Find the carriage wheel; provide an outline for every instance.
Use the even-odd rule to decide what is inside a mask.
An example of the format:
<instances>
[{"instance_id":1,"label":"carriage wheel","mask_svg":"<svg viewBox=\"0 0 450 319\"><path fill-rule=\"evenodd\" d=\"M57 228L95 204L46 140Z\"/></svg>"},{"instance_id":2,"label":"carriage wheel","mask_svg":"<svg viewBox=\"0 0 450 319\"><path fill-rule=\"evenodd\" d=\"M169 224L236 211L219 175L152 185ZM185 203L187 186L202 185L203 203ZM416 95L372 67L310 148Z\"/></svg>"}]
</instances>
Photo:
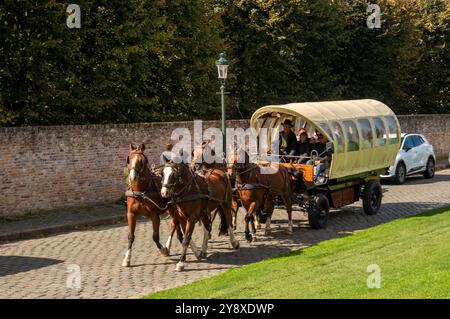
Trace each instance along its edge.
<instances>
[{"instance_id":1,"label":"carriage wheel","mask_svg":"<svg viewBox=\"0 0 450 319\"><path fill-rule=\"evenodd\" d=\"M309 223L310 227L314 229L320 229L326 227L328 219L329 211L329 203L327 197L323 194L316 194L310 201L307 210Z\"/></svg>"},{"instance_id":2,"label":"carriage wheel","mask_svg":"<svg viewBox=\"0 0 450 319\"><path fill-rule=\"evenodd\" d=\"M363 195L363 206L364 212L368 215L372 215L376 214L379 210L381 206L382 194L382 190L381 185L378 181L372 180L367 182L364 188Z\"/></svg>"}]
</instances>

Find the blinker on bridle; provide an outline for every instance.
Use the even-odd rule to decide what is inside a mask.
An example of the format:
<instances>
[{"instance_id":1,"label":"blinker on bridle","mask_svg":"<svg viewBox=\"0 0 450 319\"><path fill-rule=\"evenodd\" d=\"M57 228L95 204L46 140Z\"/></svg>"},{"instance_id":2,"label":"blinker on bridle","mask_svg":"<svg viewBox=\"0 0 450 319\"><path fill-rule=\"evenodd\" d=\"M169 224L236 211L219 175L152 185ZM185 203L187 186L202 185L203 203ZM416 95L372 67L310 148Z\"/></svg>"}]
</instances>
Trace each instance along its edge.
<instances>
[{"instance_id":1,"label":"blinker on bridle","mask_svg":"<svg viewBox=\"0 0 450 319\"><path fill-rule=\"evenodd\" d=\"M170 167L175 171L174 173L173 182L171 183L163 183L162 186L170 189L174 188L177 184L177 183L181 182L181 178L179 170L176 164L174 163L168 163L164 166L166 167Z\"/></svg>"},{"instance_id":2,"label":"blinker on bridle","mask_svg":"<svg viewBox=\"0 0 450 319\"><path fill-rule=\"evenodd\" d=\"M144 159L143 163L143 167L141 169L137 169L134 165L129 171L129 173L134 170L136 175L135 176L136 181L143 180L147 179L141 177L141 172L142 174L147 166L148 169L148 160L146 156L141 152L139 153L135 153L135 155L142 155ZM130 161L130 157L128 155L127 159L127 163L128 165Z\"/></svg>"}]
</instances>

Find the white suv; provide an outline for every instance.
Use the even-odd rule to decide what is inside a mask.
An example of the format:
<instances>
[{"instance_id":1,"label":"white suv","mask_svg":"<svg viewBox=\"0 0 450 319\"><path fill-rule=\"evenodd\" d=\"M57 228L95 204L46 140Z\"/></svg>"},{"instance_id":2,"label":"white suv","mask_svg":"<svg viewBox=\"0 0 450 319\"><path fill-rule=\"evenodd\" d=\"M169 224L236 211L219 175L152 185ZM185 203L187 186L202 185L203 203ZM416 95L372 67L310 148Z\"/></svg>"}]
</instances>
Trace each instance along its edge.
<instances>
[{"instance_id":1,"label":"white suv","mask_svg":"<svg viewBox=\"0 0 450 319\"><path fill-rule=\"evenodd\" d=\"M401 145L394 164L390 166L385 175L381 175L382 178L393 178L397 184L404 184L407 175L417 174L419 173L423 174L425 178L434 178L436 159L432 145L428 142L424 136L420 134L406 134L402 133L402 138Z\"/></svg>"}]
</instances>

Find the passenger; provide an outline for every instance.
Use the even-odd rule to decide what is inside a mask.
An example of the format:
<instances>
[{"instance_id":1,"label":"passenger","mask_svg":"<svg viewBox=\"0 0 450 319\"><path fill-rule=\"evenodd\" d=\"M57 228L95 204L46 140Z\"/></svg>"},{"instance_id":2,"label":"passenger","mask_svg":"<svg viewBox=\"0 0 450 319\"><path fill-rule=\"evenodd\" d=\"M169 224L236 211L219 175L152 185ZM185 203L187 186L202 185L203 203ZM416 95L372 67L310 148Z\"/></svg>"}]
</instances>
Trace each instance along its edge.
<instances>
[{"instance_id":1,"label":"passenger","mask_svg":"<svg viewBox=\"0 0 450 319\"><path fill-rule=\"evenodd\" d=\"M314 169L314 177L316 182L318 180L317 179L326 169L329 165L331 160L331 154L329 154L327 149L326 146L327 142L327 138L321 133L316 131L316 133L318 140L316 144L314 145L313 150L317 151L318 159L316 159L315 164L313 159L311 159L306 163L310 165L314 164L316 165Z\"/></svg>"},{"instance_id":2,"label":"passenger","mask_svg":"<svg viewBox=\"0 0 450 319\"><path fill-rule=\"evenodd\" d=\"M348 147L347 148L348 152L355 151L359 150L359 143L358 132L356 131L356 127L349 126L347 130L348 143Z\"/></svg>"},{"instance_id":3,"label":"passenger","mask_svg":"<svg viewBox=\"0 0 450 319\"><path fill-rule=\"evenodd\" d=\"M281 157L282 155L287 156L284 160L290 161L288 156L293 156L295 152L295 149L297 141L295 133L292 130L292 125L293 127L291 120L287 119L281 124L283 125L283 129L280 133L280 138L279 140L280 144L280 148L279 148Z\"/></svg>"},{"instance_id":4,"label":"passenger","mask_svg":"<svg viewBox=\"0 0 450 319\"><path fill-rule=\"evenodd\" d=\"M306 129L304 128L300 128L297 133L297 142L301 140L300 139L302 133L306 133Z\"/></svg>"},{"instance_id":5,"label":"passenger","mask_svg":"<svg viewBox=\"0 0 450 319\"><path fill-rule=\"evenodd\" d=\"M343 147L343 132L338 122L335 122L334 125L334 129L333 133L336 137L337 143L337 152L342 152L344 148Z\"/></svg>"},{"instance_id":6,"label":"passenger","mask_svg":"<svg viewBox=\"0 0 450 319\"><path fill-rule=\"evenodd\" d=\"M298 163L303 164L307 161L309 155L312 149L312 145L309 140L306 130L300 128L299 133L299 141L298 141L296 146L295 155L300 157L297 161Z\"/></svg>"},{"instance_id":7,"label":"passenger","mask_svg":"<svg viewBox=\"0 0 450 319\"><path fill-rule=\"evenodd\" d=\"M168 162L173 159L174 155L172 151L173 147L173 144L171 143L167 143L166 146L165 151L161 154L160 159L160 163L161 165L165 165Z\"/></svg>"},{"instance_id":8,"label":"passenger","mask_svg":"<svg viewBox=\"0 0 450 319\"><path fill-rule=\"evenodd\" d=\"M321 154L325 152L326 148L326 144L327 140L322 133L321 133L316 130L316 135L317 137L316 142L313 147L312 150L316 150L319 157Z\"/></svg>"}]
</instances>

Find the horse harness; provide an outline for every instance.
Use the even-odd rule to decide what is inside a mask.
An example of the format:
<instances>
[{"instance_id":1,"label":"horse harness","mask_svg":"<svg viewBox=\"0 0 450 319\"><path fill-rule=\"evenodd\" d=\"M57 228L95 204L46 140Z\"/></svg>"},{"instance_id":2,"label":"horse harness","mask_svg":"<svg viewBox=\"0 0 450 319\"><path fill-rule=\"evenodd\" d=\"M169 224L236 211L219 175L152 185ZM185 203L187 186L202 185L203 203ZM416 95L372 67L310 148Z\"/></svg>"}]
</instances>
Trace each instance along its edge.
<instances>
[{"instance_id":1,"label":"horse harness","mask_svg":"<svg viewBox=\"0 0 450 319\"><path fill-rule=\"evenodd\" d=\"M225 200L216 198L211 195L211 187L208 177L213 173L214 169L208 169L209 173L207 177L206 174L201 174L189 168L188 169L191 177L189 181L180 191L176 193L172 193L171 199L168 204L176 204L193 201L205 199L206 203L201 211L206 214L207 214L208 201L212 201L229 205L229 203ZM182 182L179 170L178 164L165 164L168 165L172 165L176 167L175 179L174 183L161 185L164 187L172 186L173 187L178 183ZM205 182L207 186L207 194L202 194L196 178L196 176L201 177ZM194 186L197 193L191 194L186 194ZM229 182L227 177L227 183Z\"/></svg>"},{"instance_id":2,"label":"horse harness","mask_svg":"<svg viewBox=\"0 0 450 319\"><path fill-rule=\"evenodd\" d=\"M170 200L164 207L160 207L150 196L160 196L159 192L157 191L152 191L152 189L158 189L158 185L156 184L155 179L159 177L158 176L157 174L151 171L150 172L150 176L148 177L141 178L141 180L151 179L151 185L149 182L149 185L145 191L134 191L132 190L130 184L128 189L125 193L126 198L127 197L131 197L136 199L140 199L148 201L154 206L161 211L166 211L171 203L170 204ZM139 171L135 169L135 170L138 177L140 172L143 172L145 168L140 171ZM154 188L151 187L153 186Z\"/></svg>"}]
</instances>

